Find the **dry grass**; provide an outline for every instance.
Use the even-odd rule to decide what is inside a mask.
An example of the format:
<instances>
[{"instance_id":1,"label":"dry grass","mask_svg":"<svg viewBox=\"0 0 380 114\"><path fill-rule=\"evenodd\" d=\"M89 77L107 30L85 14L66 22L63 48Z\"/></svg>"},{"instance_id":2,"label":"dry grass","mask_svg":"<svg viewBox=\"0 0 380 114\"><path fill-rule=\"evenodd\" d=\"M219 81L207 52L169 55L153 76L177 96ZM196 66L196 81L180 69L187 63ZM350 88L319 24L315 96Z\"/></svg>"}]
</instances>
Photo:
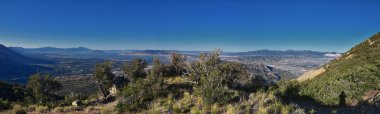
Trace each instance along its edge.
<instances>
[{"instance_id":1,"label":"dry grass","mask_svg":"<svg viewBox=\"0 0 380 114\"><path fill-rule=\"evenodd\" d=\"M63 107L56 107L51 111L54 113L59 113L64 112L64 111Z\"/></svg>"},{"instance_id":2,"label":"dry grass","mask_svg":"<svg viewBox=\"0 0 380 114\"><path fill-rule=\"evenodd\" d=\"M111 109L103 107L100 112L102 114L113 114L113 111Z\"/></svg>"},{"instance_id":3,"label":"dry grass","mask_svg":"<svg viewBox=\"0 0 380 114\"><path fill-rule=\"evenodd\" d=\"M49 110L50 109L46 106L37 106L35 110L37 113L47 113Z\"/></svg>"},{"instance_id":4,"label":"dry grass","mask_svg":"<svg viewBox=\"0 0 380 114\"><path fill-rule=\"evenodd\" d=\"M11 114L26 114L27 112L24 107L23 107L20 105L14 105L12 110Z\"/></svg>"},{"instance_id":5,"label":"dry grass","mask_svg":"<svg viewBox=\"0 0 380 114\"><path fill-rule=\"evenodd\" d=\"M302 82L306 80L312 79L317 76L325 72L326 70L322 67L317 69L311 70L305 73L301 76L296 79L297 81Z\"/></svg>"}]
</instances>

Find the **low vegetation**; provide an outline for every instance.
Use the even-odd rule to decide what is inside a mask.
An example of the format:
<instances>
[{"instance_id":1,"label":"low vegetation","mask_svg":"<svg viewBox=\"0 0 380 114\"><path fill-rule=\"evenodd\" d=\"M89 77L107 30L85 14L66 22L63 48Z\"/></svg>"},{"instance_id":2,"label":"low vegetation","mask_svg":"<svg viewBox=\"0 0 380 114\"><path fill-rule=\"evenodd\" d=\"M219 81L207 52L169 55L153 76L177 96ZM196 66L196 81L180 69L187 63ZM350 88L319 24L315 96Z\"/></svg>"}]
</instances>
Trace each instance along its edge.
<instances>
[{"instance_id":1,"label":"low vegetation","mask_svg":"<svg viewBox=\"0 0 380 114\"><path fill-rule=\"evenodd\" d=\"M121 112L135 112L158 113L226 113L230 112L237 113L241 112L254 113L252 112L271 113L287 113L299 111L302 112L302 110L293 105L286 105L281 102L280 98L278 98L272 93L266 90L265 85L257 86L264 83L254 78L250 78L247 72L241 64L221 61L219 57L220 50L207 54L201 54L198 61L185 63L185 58L182 56L172 56L172 60L171 64L167 65L160 64L158 60L155 61L146 78L142 78L129 82L121 91L119 95L122 98L116 106L116 111ZM166 76L162 74L175 74L177 75ZM137 71L143 69L141 66ZM262 90L259 92L252 90ZM175 69L174 71L167 69Z\"/></svg>"}]
</instances>

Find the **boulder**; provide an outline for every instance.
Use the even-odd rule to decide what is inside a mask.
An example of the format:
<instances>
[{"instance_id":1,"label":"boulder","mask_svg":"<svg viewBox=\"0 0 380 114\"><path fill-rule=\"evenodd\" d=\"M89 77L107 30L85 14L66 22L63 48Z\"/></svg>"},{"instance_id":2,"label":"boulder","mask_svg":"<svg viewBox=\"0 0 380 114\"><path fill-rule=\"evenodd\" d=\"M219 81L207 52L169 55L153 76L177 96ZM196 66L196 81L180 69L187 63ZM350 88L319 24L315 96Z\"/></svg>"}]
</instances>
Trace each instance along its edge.
<instances>
[{"instance_id":1,"label":"boulder","mask_svg":"<svg viewBox=\"0 0 380 114\"><path fill-rule=\"evenodd\" d=\"M375 102L379 100L380 100L380 91L378 90L370 90L366 92L365 92L363 96L362 95L363 100L369 103Z\"/></svg>"},{"instance_id":2,"label":"boulder","mask_svg":"<svg viewBox=\"0 0 380 114\"><path fill-rule=\"evenodd\" d=\"M110 91L110 95L115 96L116 96L118 91L115 85L114 85L110 88L109 93Z\"/></svg>"}]
</instances>

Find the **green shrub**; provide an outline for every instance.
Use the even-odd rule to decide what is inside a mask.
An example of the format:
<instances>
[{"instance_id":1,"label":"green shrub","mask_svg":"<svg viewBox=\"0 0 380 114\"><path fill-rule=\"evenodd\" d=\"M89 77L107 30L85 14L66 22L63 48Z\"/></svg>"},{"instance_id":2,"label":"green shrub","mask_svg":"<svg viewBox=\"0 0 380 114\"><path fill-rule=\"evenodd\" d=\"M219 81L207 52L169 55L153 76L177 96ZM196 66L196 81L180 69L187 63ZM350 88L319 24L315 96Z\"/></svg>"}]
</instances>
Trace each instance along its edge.
<instances>
[{"instance_id":1,"label":"green shrub","mask_svg":"<svg viewBox=\"0 0 380 114\"><path fill-rule=\"evenodd\" d=\"M43 104L45 105L51 103L49 102L54 102L60 98L59 96L54 93L56 91L62 88L62 85L50 75L46 75L36 74L31 76L30 76L27 84L27 88L31 90L33 94L34 98L38 104Z\"/></svg>"},{"instance_id":2,"label":"green shrub","mask_svg":"<svg viewBox=\"0 0 380 114\"><path fill-rule=\"evenodd\" d=\"M176 114L178 114L182 113L182 109L180 107L174 106L173 108L173 112Z\"/></svg>"},{"instance_id":3,"label":"green shrub","mask_svg":"<svg viewBox=\"0 0 380 114\"><path fill-rule=\"evenodd\" d=\"M204 98L205 104L210 106L215 103L218 103L223 104L228 102L232 97L233 93L229 90L227 86L222 85L220 78L213 76L218 76L216 75L209 75L211 76L203 77L201 78L201 82L199 86L198 85L200 95Z\"/></svg>"},{"instance_id":4,"label":"green shrub","mask_svg":"<svg viewBox=\"0 0 380 114\"><path fill-rule=\"evenodd\" d=\"M201 114L201 110L199 108L195 107L191 108L191 109L190 113L193 114Z\"/></svg>"},{"instance_id":5,"label":"green shrub","mask_svg":"<svg viewBox=\"0 0 380 114\"><path fill-rule=\"evenodd\" d=\"M130 62L125 63L123 67L124 74L131 80L137 80L139 78L145 78L147 74L146 74L144 70L147 66L147 64L146 60L144 60L140 58L136 58L134 59Z\"/></svg>"},{"instance_id":6,"label":"green shrub","mask_svg":"<svg viewBox=\"0 0 380 114\"><path fill-rule=\"evenodd\" d=\"M205 54L201 54L198 61L192 64L189 64L186 68L186 72L183 76L189 81L194 82L199 94L203 99L206 105L210 108L210 106L216 103L223 104L229 102L232 98L233 92L229 89L235 82L236 78L245 73L242 69L239 64L229 63L224 63L221 61L219 56L221 52L219 49L207 55Z\"/></svg>"},{"instance_id":7,"label":"green shrub","mask_svg":"<svg viewBox=\"0 0 380 114\"><path fill-rule=\"evenodd\" d=\"M147 79L140 79L134 82L130 83L125 87L122 90L120 94L124 99L118 102L116 106L116 110L120 112L126 112L124 111L133 112L137 112L148 108L148 107L151 102L152 101L161 96L165 96L167 94L166 89L166 85L161 77L156 77L152 75L149 75Z\"/></svg>"},{"instance_id":8,"label":"green shrub","mask_svg":"<svg viewBox=\"0 0 380 114\"><path fill-rule=\"evenodd\" d=\"M0 98L0 111L5 109L9 109L11 107L11 103L6 99L7 100L4 100Z\"/></svg>"}]
</instances>

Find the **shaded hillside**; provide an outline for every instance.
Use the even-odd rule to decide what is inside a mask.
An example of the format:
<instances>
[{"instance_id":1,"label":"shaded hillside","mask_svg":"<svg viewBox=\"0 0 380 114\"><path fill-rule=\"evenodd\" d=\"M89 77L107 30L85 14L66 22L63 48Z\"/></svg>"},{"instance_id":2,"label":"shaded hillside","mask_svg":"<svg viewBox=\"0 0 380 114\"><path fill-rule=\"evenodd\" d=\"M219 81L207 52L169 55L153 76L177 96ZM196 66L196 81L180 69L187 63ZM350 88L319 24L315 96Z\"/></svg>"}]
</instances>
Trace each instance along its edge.
<instances>
[{"instance_id":1,"label":"shaded hillside","mask_svg":"<svg viewBox=\"0 0 380 114\"><path fill-rule=\"evenodd\" d=\"M309 80L303 81L301 88L301 94L304 95L309 96L318 101L328 105L338 105L340 101L345 101L349 105L355 105L364 100L362 98L364 93L370 90L380 90L380 32L365 41L357 45L344 54L340 57L323 66L324 72L320 73L315 73L318 74ZM345 98L341 98L340 96L345 96Z\"/></svg>"},{"instance_id":2,"label":"shaded hillside","mask_svg":"<svg viewBox=\"0 0 380 114\"><path fill-rule=\"evenodd\" d=\"M27 99L31 96L31 95L30 91L29 91L22 86L15 84L11 84L0 81L0 100L4 100L5 99L7 100L16 102L17 101L21 102ZM1 107L0 109L1 111Z\"/></svg>"},{"instance_id":3,"label":"shaded hillside","mask_svg":"<svg viewBox=\"0 0 380 114\"><path fill-rule=\"evenodd\" d=\"M26 82L28 76L37 72L38 71L43 71L48 69L46 68L35 64L47 63L48 62L29 58L28 58L20 54L15 52L0 44L0 80L3 80L17 82Z\"/></svg>"}]
</instances>

